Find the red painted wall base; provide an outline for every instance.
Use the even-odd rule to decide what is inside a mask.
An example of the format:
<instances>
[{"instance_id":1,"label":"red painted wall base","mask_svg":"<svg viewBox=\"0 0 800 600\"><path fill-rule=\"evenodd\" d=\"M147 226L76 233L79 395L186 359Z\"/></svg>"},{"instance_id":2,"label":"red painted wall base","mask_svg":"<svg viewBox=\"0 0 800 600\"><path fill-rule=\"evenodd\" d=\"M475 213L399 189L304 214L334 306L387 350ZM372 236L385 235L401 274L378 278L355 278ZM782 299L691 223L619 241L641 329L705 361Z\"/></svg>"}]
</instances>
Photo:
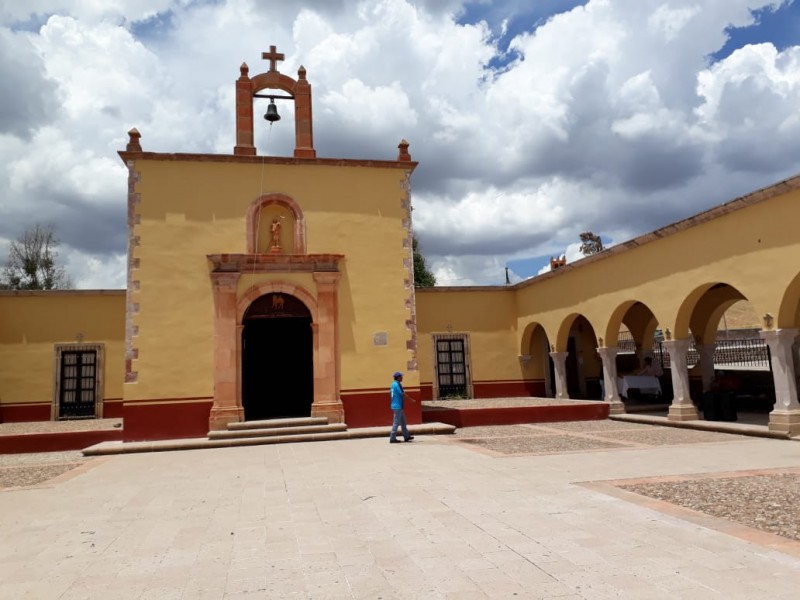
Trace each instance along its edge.
<instances>
[{"instance_id":1,"label":"red painted wall base","mask_svg":"<svg viewBox=\"0 0 800 600\"><path fill-rule=\"evenodd\" d=\"M80 450L98 443L108 441L122 441L122 432L119 428L111 430L81 431L50 433L36 433L12 435L0 435L0 454L30 453L37 452L51 452L73 450Z\"/></svg>"},{"instance_id":2,"label":"red painted wall base","mask_svg":"<svg viewBox=\"0 0 800 600\"><path fill-rule=\"evenodd\" d=\"M546 397L545 382L539 378L538 380L492 381L473 381L473 392L474 398L500 398L504 397L508 398L525 397ZM432 383L427 382L420 385L420 395L423 400L433 400L433 387Z\"/></svg>"},{"instance_id":3,"label":"red painted wall base","mask_svg":"<svg viewBox=\"0 0 800 600\"><path fill-rule=\"evenodd\" d=\"M342 393L341 398L345 413L345 422L349 428L357 428L392 425L393 415L390 405L388 386L386 390L359 394L350 394ZM408 424L419 424L423 422L419 390L408 390L409 395L417 401L405 403L404 412Z\"/></svg>"},{"instance_id":4,"label":"red painted wall base","mask_svg":"<svg viewBox=\"0 0 800 600\"><path fill-rule=\"evenodd\" d=\"M43 404L25 405L0 405L0 422L6 423L19 422L50 421L51 417L51 403L41 403Z\"/></svg>"},{"instance_id":5,"label":"red painted wall base","mask_svg":"<svg viewBox=\"0 0 800 600\"><path fill-rule=\"evenodd\" d=\"M609 413L609 405L602 402L594 404L584 404L526 407L510 407L467 409L433 408L424 410L422 414L423 422L439 422L461 427L488 425L500 425L589 420L599 420L607 418Z\"/></svg>"},{"instance_id":6,"label":"red painted wall base","mask_svg":"<svg viewBox=\"0 0 800 600\"><path fill-rule=\"evenodd\" d=\"M124 441L140 441L206 437L208 433L210 411L213 401L209 399L198 399L197 401L153 404L145 403L125 403L123 412L124 426Z\"/></svg>"}]
</instances>

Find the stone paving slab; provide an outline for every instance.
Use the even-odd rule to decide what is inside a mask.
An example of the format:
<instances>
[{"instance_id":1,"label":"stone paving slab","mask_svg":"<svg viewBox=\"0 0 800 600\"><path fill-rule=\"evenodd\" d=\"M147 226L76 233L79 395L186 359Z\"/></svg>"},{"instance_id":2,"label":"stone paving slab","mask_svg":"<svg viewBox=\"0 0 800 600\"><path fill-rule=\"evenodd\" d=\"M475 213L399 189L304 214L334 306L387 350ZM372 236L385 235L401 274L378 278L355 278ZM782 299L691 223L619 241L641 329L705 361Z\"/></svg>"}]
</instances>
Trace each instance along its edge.
<instances>
[{"instance_id":1,"label":"stone paving slab","mask_svg":"<svg viewBox=\"0 0 800 600\"><path fill-rule=\"evenodd\" d=\"M796 599L800 578L800 558L781 549L731 534L709 522L703 524L590 487L622 481L765 469L794 469L800 465L800 443L733 436L724 442L646 446L529 456L492 457L441 436L424 436L409 444L389 445L384 438L123 455L90 460L72 476L34 488L0 491L0 598L116 599L121 598L207 598L237 600L248 598L541 598L553 599L650 598ZM585 440L585 432L564 435Z\"/></svg>"}]
</instances>

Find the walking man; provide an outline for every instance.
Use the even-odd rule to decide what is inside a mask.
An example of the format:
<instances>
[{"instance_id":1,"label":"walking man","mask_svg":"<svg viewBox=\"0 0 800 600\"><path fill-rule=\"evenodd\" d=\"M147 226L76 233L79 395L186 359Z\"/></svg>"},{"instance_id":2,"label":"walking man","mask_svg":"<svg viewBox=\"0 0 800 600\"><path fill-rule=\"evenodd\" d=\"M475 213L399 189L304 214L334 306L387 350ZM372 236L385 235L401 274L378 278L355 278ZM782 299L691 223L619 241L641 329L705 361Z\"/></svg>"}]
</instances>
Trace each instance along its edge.
<instances>
[{"instance_id":1,"label":"walking man","mask_svg":"<svg viewBox=\"0 0 800 600\"><path fill-rule=\"evenodd\" d=\"M406 397L414 401L405 394L402 384L403 375L400 371L393 374L393 381L390 388L391 404L391 408L393 412L393 422L390 437L390 443L400 443L397 439L397 431L399 425L403 435L404 441L408 442L415 438L409 434L403 409L404 401Z\"/></svg>"}]
</instances>

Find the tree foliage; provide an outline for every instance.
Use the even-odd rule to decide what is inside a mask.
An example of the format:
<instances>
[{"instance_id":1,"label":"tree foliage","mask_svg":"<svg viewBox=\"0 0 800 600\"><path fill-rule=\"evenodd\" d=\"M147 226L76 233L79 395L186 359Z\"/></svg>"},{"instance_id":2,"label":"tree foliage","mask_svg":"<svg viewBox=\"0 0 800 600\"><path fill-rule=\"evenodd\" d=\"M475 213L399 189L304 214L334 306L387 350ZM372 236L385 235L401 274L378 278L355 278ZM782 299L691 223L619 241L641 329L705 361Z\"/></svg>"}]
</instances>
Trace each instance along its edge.
<instances>
[{"instance_id":1,"label":"tree foliage","mask_svg":"<svg viewBox=\"0 0 800 600\"><path fill-rule=\"evenodd\" d=\"M603 251L604 247L600 236L595 234L590 231L587 231L579 234L581 242L580 251L584 256L587 256L599 253Z\"/></svg>"},{"instance_id":2,"label":"tree foliage","mask_svg":"<svg viewBox=\"0 0 800 600\"><path fill-rule=\"evenodd\" d=\"M15 290L40 290L63 289L70 288L72 284L63 267L57 265L56 260L58 255L56 251L59 244L53 225L42 226L37 224L23 232L16 240L11 242L9 250L9 256L0 278L0 288Z\"/></svg>"},{"instance_id":3,"label":"tree foliage","mask_svg":"<svg viewBox=\"0 0 800 600\"><path fill-rule=\"evenodd\" d=\"M435 276L427 268L425 259L420 250L418 241L415 236L412 243L413 247L414 285L419 288L430 287L434 287L436 283Z\"/></svg>"}]
</instances>

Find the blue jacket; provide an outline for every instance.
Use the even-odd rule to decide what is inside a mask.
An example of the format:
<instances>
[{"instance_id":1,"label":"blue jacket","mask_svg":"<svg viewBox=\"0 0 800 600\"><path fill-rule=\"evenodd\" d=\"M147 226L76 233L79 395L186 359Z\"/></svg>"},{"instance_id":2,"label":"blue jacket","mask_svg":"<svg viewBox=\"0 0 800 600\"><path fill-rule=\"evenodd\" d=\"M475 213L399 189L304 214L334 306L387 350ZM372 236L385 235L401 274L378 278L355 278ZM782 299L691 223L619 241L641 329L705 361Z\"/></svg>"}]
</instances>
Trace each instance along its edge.
<instances>
[{"instance_id":1,"label":"blue jacket","mask_svg":"<svg viewBox=\"0 0 800 600\"><path fill-rule=\"evenodd\" d=\"M403 409L403 403L404 391L402 386L399 381L395 380L391 385L390 391L391 399L391 410L399 410Z\"/></svg>"}]
</instances>

